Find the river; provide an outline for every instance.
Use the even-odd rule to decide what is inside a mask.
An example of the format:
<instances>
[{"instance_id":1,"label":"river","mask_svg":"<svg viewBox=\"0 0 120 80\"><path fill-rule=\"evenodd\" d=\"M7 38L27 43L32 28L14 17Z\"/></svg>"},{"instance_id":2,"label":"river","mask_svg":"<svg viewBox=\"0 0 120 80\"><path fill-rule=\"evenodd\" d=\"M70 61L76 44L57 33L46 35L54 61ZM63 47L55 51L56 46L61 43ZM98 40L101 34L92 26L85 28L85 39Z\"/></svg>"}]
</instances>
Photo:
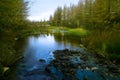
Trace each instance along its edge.
<instances>
[{"instance_id":1,"label":"river","mask_svg":"<svg viewBox=\"0 0 120 80\"><path fill-rule=\"evenodd\" d=\"M67 40L67 39L63 37L65 36L57 37L59 36L55 36L52 34L39 34L41 35L33 36L29 36L26 42L27 42L25 46L24 55L24 62L20 63L19 66L19 70L17 70L21 73L18 74L17 80L42 80L46 79L49 80L50 76L51 77L49 73L49 75L44 71L46 66L50 63L50 61L55 59L54 54L53 56L53 51L58 50L68 49L73 50L79 50L83 51L82 50L79 46L79 44L72 43ZM45 63L44 62L40 62L40 60L45 60ZM58 75L59 80L62 80L60 75L59 77ZM58 74L61 75L63 74ZM42 75L39 75L40 74Z\"/></svg>"},{"instance_id":2,"label":"river","mask_svg":"<svg viewBox=\"0 0 120 80\"><path fill-rule=\"evenodd\" d=\"M26 41L24 43L24 49L23 56L24 58L18 62L17 67L14 73L16 74L14 76L15 80L69 80L65 78L66 76L58 69L54 66L52 65L48 70L47 68L50 64L50 62L56 59L56 58L53 53L54 51L59 50L69 49L70 50L79 51L84 53L88 53L85 50L80 47L80 43L82 43L75 39L69 40L71 39L63 36L65 35L46 34L41 34L36 36L34 36L36 35L27 37ZM87 67L85 65L85 70L80 69L76 69L76 75L77 79L70 79L73 80L106 80L104 79L113 80L119 80L120 76L114 76L110 74L107 73L103 76L101 76L102 71L100 70L105 70L102 72L105 73L103 72L108 70L107 69L99 66L99 65L94 63L95 59L91 56L90 57L89 54L85 55L89 57L88 61L85 61L89 64L93 66L92 68L96 69L96 71L91 70ZM17 45L22 45L22 41L20 40L19 39ZM80 61L80 59L78 56L78 61ZM83 78L85 77L89 77L87 79Z\"/></svg>"}]
</instances>

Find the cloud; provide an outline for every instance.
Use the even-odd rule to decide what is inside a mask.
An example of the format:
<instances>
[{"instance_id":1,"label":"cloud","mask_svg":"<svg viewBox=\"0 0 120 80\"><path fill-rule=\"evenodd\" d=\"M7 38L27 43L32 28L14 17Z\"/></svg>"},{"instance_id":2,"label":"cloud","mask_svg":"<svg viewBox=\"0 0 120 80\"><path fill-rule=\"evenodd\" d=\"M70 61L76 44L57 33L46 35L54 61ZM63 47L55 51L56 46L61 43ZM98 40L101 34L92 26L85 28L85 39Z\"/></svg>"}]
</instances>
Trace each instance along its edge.
<instances>
[{"instance_id":1,"label":"cloud","mask_svg":"<svg viewBox=\"0 0 120 80\"><path fill-rule=\"evenodd\" d=\"M69 3L76 4L77 4L79 0L26 0L24 1L29 1L29 6L28 4L29 9L28 10L28 15L30 15L26 18L29 20L34 21L40 21L46 19L44 20L48 20L50 15L52 14L53 16L54 12L58 6L59 6L63 7L64 5L68 6L71 4Z\"/></svg>"},{"instance_id":2,"label":"cloud","mask_svg":"<svg viewBox=\"0 0 120 80\"><path fill-rule=\"evenodd\" d=\"M54 14L53 13L53 11L48 11L46 12L39 13L41 12L39 12L35 15L28 16L27 19L31 21L38 21L45 20L49 20L50 15Z\"/></svg>"}]
</instances>

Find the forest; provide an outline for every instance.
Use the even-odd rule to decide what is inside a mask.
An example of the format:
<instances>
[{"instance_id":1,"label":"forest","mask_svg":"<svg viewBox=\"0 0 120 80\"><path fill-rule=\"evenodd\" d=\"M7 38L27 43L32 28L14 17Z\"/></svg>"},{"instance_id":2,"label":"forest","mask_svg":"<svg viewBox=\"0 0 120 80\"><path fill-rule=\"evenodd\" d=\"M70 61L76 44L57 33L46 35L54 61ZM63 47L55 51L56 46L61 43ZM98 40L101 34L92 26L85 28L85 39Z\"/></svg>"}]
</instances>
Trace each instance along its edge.
<instances>
[{"instance_id":1,"label":"forest","mask_svg":"<svg viewBox=\"0 0 120 80\"><path fill-rule=\"evenodd\" d=\"M29 2L27 2L23 0L0 0L0 80L13 80L14 76L9 76L8 75L15 69L14 67L19 59L23 58L21 53L23 53L23 46L21 43L19 46L17 45L18 41L31 35L38 35L42 33L53 33L51 32L55 30L59 32L61 31L59 30L67 31L64 34L65 37L76 42L80 42L80 46L88 51L92 53L94 53L115 64L115 65L119 65L120 63L120 0L79 0L78 4L76 5L70 4L70 6L59 7L55 10L54 14L49 17L49 20L45 21L37 21L39 22L30 21L27 19L28 13L28 8L27 6ZM6 71L10 68L12 68L12 70L10 71ZM5 75L7 75L8 77L5 78ZM60 40L58 36L58 41ZM59 33L54 34L58 35ZM22 41L19 42L22 43ZM86 80L88 79L83 79Z\"/></svg>"},{"instance_id":2,"label":"forest","mask_svg":"<svg viewBox=\"0 0 120 80\"><path fill-rule=\"evenodd\" d=\"M120 34L119 36L120 28L120 1L118 0L104 0L106 1L100 0L84 0L82 1L80 0L78 4L79 5L71 5L70 7L64 6L64 8L60 7L57 8L53 16L51 14L50 18L50 22L49 20L50 25L55 26L61 27L60 26L72 28L82 28L88 30L90 32L87 36L87 37L83 42L84 46L90 49L90 50L94 50L95 52L99 53L104 56L108 57L112 59L119 59L120 57L119 52L120 52L119 48L120 50ZM78 32L79 35L79 31L75 31Z\"/></svg>"}]
</instances>

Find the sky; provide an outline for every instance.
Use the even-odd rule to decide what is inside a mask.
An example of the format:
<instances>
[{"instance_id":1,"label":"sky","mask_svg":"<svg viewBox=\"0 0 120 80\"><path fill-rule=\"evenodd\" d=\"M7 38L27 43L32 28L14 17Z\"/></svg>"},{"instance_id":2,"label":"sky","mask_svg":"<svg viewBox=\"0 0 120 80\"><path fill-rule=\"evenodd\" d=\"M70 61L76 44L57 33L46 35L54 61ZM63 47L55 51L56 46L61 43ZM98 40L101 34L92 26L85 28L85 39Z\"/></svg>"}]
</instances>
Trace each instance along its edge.
<instances>
[{"instance_id":1,"label":"sky","mask_svg":"<svg viewBox=\"0 0 120 80\"><path fill-rule=\"evenodd\" d=\"M54 12L58 6L61 7L59 6L63 7L64 5L69 6L71 4L77 4L79 0L26 0L24 1L29 1L28 8L28 15L27 19L31 21L35 21L48 20L49 18L49 16L54 14Z\"/></svg>"}]
</instances>

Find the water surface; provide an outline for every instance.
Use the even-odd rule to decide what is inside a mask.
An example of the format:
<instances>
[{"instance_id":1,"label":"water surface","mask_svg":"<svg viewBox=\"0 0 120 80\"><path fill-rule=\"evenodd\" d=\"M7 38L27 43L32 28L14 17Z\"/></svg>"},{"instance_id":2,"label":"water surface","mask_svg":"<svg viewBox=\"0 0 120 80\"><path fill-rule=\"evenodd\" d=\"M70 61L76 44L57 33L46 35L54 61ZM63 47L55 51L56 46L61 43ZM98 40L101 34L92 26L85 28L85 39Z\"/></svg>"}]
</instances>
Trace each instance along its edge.
<instances>
[{"instance_id":1,"label":"water surface","mask_svg":"<svg viewBox=\"0 0 120 80\"><path fill-rule=\"evenodd\" d=\"M43 34L39 34L41 35L34 36L30 36L28 37L24 52L23 57L24 55L24 57L23 61L19 63L19 67L18 71L17 78L16 80L63 80L65 77L61 71L57 69L53 66L50 67L51 73L47 72L46 69L50 63L50 61L55 59L53 52L56 50L61 50L65 49L76 50L87 54L84 54L90 58L86 61L88 63L83 65L92 65L94 69L95 67L96 69L97 70L93 72L92 70L88 69L88 67L84 67L86 68L85 70L81 69L76 69L76 74L75 76L80 80L84 80L85 76L88 80L104 80L105 78L109 80L119 80L119 77L115 77L112 75L111 77L111 74L104 74L103 73L104 77L101 76L100 72L105 73L104 71L107 71L106 66L105 68L95 63L96 59L94 57L90 56L90 54L82 49L81 47L80 49L80 43L75 40L68 40L71 39L63 36L65 35L59 35ZM82 56L77 56L70 61L73 62L73 65L79 63L82 61L80 57ZM76 61L77 59L77 63ZM53 77L54 76L56 77Z\"/></svg>"},{"instance_id":2,"label":"water surface","mask_svg":"<svg viewBox=\"0 0 120 80\"><path fill-rule=\"evenodd\" d=\"M25 54L25 58L27 58L31 60L32 58L34 62L34 60L45 59L46 61L50 61L48 60L50 56L51 56L53 51L58 50L68 49L75 50L80 50L80 49L79 45L70 43L71 42L66 42L63 40L59 41L61 42L56 41L55 37L54 36L49 34L50 35L40 35L36 37L35 36L31 36L28 38L28 42L26 48L24 56Z\"/></svg>"},{"instance_id":3,"label":"water surface","mask_svg":"<svg viewBox=\"0 0 120 80\"><path fill-rule=\"evenodd\" d=\"M28 37L28 39L24 54L24 61L18 65L20 65L19 72L19 74L17 80L41 80L48 79L48 80L51 78L50 73L48 77L48 73L45 72L46 65L47 66L50 62L50 61L55 59L54 55L53 54L54 51L57 50L69 49L74 50L82 50L79 46L79 45L73 43L73 44L68 41L69 40L64 39L64 37L55 37L54 35L48 34L49 35L45 34L42 34L44 35L32 36ZM57 78L58 80L62 80L63 75L62 74L61 72L57 71L58 70L54 68L52 69L55 74L57 74L58 77ZM57 40L60 39L60 41ZM59 39L56 39L57 38Z\"/></svg>"}]
</instances>

